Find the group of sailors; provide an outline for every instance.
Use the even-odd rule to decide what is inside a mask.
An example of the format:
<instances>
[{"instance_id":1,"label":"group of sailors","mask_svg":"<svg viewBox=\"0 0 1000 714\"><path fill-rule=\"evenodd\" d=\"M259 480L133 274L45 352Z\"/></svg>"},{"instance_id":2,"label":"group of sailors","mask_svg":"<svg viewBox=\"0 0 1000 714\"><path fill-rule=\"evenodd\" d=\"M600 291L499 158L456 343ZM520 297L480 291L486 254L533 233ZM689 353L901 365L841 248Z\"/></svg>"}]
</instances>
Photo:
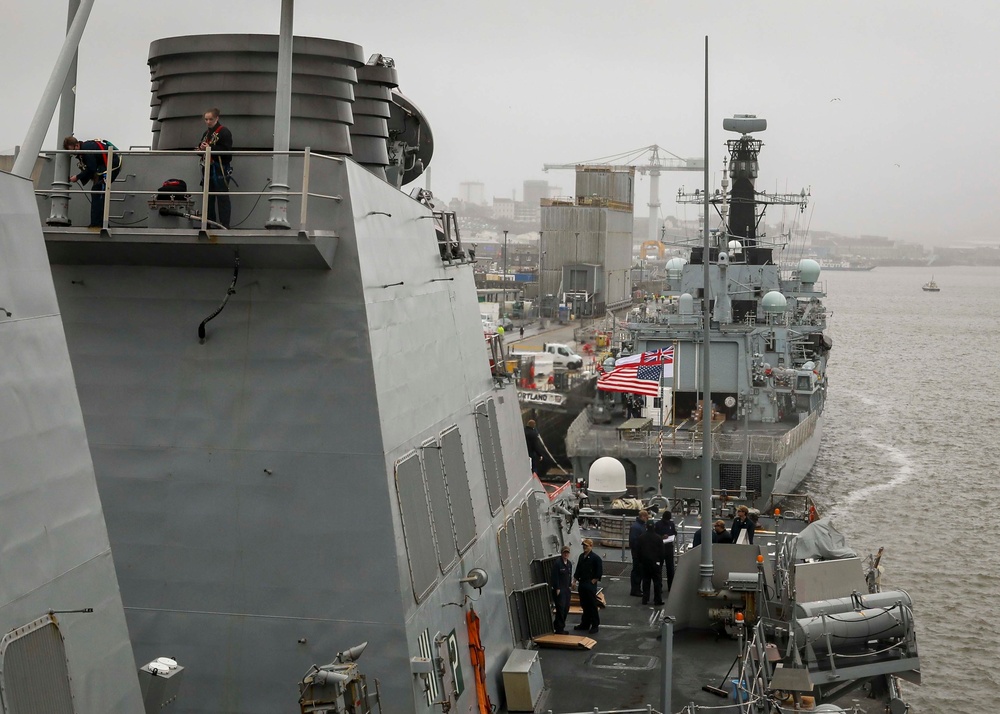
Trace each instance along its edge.
<instances>
[{"instance_id":1,"label":"group of sailors","mask_svg":"<svg viewBox=\"0 0 1000 714\"><path fill-rule=\"evenodd\" d=\"M632 561L630 580L630 596L640 597L643 605L649 604L652 595L654 607L664 605L663 572L665 566L667 579L667 594L672 587L675 571L675 546L677 538L677 529L669 509L665 509L654 523L650 510L642 509L630 526L628 538ZM573 629L595 634L599 631L600 619L597 593L603 573L603 561L594 551L591 539L584 539L582 552L574 566L570 558L571 549L567 544L562 547L560 557L553 568L550 582L555 605L554 634L568 634L565 628L572 588L577 585L583 613L580 624ZM730 528L722 519L713 522L712 543L752 543L757 523L756 514L744 505L739 505ZM694 534L693 547L701 544L701 529Z\"/></svg>"},{"instance_id":2,"label":"group of sailors","mask_svg":"<svg viewBox=\"0 0 1000 714\"><path fill-rule=\"evenodd\" d=\"M201 115L206 127L201 137L197 150L202 153L211 148L213 158L209 170L209 196L207 210L207 219L217 226L229 228L231 216L231 205L228 186L233 180L232 158L233 138L230 129L220 124L220 109L211 107ZM69 182L81 185L90 183L90 227L99 228L103 226L104 214L104 194L109 183L116 179L122 167L122 159L113 143L104 139L96 139L81 141L71 134L63 139L63 149L76 153L80 169L77 173L69 177ZM203 167L205 154L201 153Z\"/></svg>"}]
</instances>

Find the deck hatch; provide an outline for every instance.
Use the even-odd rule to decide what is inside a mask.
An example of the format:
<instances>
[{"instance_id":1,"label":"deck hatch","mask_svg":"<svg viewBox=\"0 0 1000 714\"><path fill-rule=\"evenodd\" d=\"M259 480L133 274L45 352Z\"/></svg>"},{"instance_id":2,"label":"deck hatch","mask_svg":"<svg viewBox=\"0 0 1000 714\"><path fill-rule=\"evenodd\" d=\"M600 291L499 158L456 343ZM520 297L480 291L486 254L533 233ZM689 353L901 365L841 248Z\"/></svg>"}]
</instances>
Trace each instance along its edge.
<instances>
[{"instance_id":1,"label":"deck hatch","mask_svg":"<svg viewBox=\"0 0 1000 714\"><path fill-rule=\"evenodd\" d=\"M591 667L620 670L650 670L655 668L658 664L659 659L657 657L645 655L633 655L606 653L595 653L590 660Z\"/></svg>"}]
</instances>

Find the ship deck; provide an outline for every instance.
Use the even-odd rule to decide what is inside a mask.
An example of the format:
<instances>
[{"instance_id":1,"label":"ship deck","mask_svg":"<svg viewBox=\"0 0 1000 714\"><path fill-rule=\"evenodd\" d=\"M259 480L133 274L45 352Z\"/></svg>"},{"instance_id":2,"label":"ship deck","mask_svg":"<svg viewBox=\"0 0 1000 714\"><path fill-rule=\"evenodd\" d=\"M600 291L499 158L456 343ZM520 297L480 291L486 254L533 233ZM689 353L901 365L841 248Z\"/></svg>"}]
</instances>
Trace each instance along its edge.
<instances>
[{"instance_id":1,"label":"ship deck","mask_svg":"<svg viewBox=\"0 0 1000 714\"><path fill-rule=\"evenodd\" d=\"M592 649L538 648L544 687L535 708L535 712L572 713L619 712L633 710L663 712L662 696L665 647L661 634L666 607L643 606L639 598L630 596L630 556L619 549L595 545L595 550L604 560L603 590L607 606L600 611L601 622L599 632L593 635L582 633L597 642ZM730 681L738 677L735 662L740 648L736 640L711 630L689 628L673 633L672 678L670 712L710 711L714 714L736 714L741 711L734 699L721 697L701 689L706 685L730 691ZM859 689L836 703L850 711L869 712L881 711L881 705L865 697L865 692ZM800 530L806 522L783 521L783 531ZM566 624L569 630L579 622L579 615L571 614ZM761 527L766 530L774 527L771 519L762 516ZM673 597L680 595L681 582L675 578ZM597 545L597 532L584 531L583 535L593 537ZM795 711L790 702L782 705L784 711ZM665 573L663 598L667 599ZM760 538L765 544L773 539Z\"/></svg>"}]
</instances>

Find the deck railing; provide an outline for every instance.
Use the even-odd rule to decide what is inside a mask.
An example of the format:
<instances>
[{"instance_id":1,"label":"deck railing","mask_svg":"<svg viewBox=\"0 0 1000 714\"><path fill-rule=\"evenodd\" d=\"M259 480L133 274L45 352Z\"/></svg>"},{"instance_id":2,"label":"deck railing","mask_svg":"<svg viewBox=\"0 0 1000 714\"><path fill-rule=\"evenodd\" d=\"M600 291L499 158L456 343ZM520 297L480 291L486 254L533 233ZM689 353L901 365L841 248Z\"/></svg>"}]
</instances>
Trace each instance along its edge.
<instances>
[{"instance_id":1,"label":"deck railing","mask_svg":"<svg viewBox=\"0 0 1000 714\"><path fill-rule=\"evenodd\" d=\"M117 157L135 157L147 161L161 161L165 168L164 176L170 175L165 171L176 171L177 161L169 162L168 157L183 157L192 161L204 157L204 164L200 170L202 185L196 190L188 190L183 193L201 198L201 206L206 207L211 196L242 196L299 198L298 226L288 226L303 231L308 227L310 199L318 199L338 202L343 200L343 196L320 193L310 190L310 180L317 171L314 162L344 162L343 157L314 153L308 147L303 151L232 151L225 154L241 160L257 157L271 158L278 156L301 157L302 170L298 183L300 190L284 189L272 192L270 182L261 190L230 190L226 192L211 191L208 175L213 153L210 148L204 152L197 151L119 150L109 147L107 151L107 165L112 167ZM111 215L112 201L121 200L128 196L148 196L152 202L161 191L153 187L146 189L127 185L128 179L136 176L129 173L129 161L124 161L121 170L123 177L115 181L106 181L104 191L100 194L103 200L102 227L106 231L111 225L111 220L125 218ZM39 196L68 199L72 194L71 190L60 188L36 189L35 193ZM72 156L83 154L105 154L98 150L85 151L61 150L43 153L45 159L60 154L68 154ZM207 210L190 217L198 221L201 230L208 228ZM68 177L57 176L52 179L56 184L68 181ZM94 194L91 190L85 189L86 194Z\"/></svg>"},{"instance_id":2,"label":"deck railing","mask_svg":"<svg viewBox=\"0 0 1000 714\"><path fill-rule=\"evenodd\" d=\"M668 426L626 436L609 429L591 427L585 415L580 415L567 432L567 445L572 444L576 454L610 456L618 458L658 457L661 438L663 455L697 458L702 452L702 428L686 429ZM794 427L781 435L752 434L748 437L745 433L715 433L712 439L712 458L722 460L741 459L745 451L750 461L777 462L785 459L814 434L819 417L819 413L814 413Z\"/></svg>"}]
</instances>

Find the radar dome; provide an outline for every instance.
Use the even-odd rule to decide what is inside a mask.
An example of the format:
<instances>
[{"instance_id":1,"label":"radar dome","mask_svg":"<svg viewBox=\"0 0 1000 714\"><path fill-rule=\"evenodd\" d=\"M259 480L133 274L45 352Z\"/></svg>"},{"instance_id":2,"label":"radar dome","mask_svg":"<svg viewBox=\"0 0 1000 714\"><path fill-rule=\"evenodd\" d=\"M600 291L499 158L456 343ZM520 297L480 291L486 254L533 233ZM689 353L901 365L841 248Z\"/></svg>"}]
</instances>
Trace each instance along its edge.
<instances>
[{"instance_id":1,"label":"radar dome","mask_svg":"<svg viewBox=\"0 0 1000 714\"><path fill-rule=\"evenodd\" d=\"M762 301L762 306L765 313L772 314L779 314L784 312L786 308L786 299L779 291L770 291L763 296Z\"/></svg>"},{"instance_id":2,"label":"radar dome","mask_svg":"<svg viewBox=\"0 0 1000 714\"><path fill-rule=\"evenodd\" d=\"M627 492L625 467L621 462L612 457L601 457L591 465L588 474L588 495L593 496L619 497Z\"/></svg>"},{"instance_id":3,"label":"radar dome","mask_svg":"<svg viewBox=\"0 0 1000 714\"><path fill-rule=\"evenodd\" d=\"M665 267L669 275L673 277L679 277L682 272L684 265L688 262L683 258L675 257L668 260Z\"/></svg>"},{"instance_id":4,"label":"radar dome","mask_svg":"<svg viewBox=\"0 0 1000 714\"><path fill-rule=\"evenodd\" d=\"M798 270L801 282L806 283L815 283L820 274L821 268L817 261L810 259L803 259L799 261Z\"/></svg>"},{"instance_id":5,"label":"radar dome","mask_svg":"<svg viewBox=\"0 0 1000 714\"><path fill-rule=\"evenodd\" d=\"M734 255L741 255L743 248L743 246L741 242L737 240L730 240L728 243L728 248L730 253Z\"/></svg>"}]
</instances>

